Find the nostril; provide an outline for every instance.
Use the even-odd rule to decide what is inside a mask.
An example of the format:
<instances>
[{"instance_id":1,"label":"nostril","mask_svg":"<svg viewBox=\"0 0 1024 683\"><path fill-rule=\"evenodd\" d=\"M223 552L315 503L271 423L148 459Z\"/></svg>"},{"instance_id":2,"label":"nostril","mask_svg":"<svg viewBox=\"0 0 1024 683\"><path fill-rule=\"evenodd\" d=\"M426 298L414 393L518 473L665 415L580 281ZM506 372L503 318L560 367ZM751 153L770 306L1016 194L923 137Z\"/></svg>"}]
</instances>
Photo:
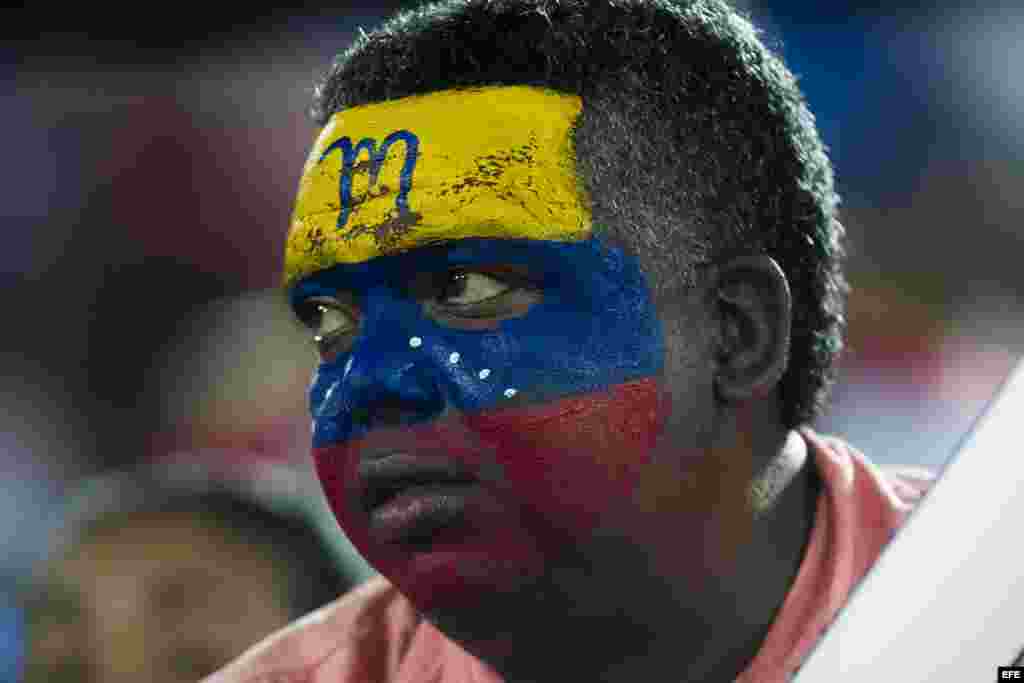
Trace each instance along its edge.
<instances>
[{"instance_id":1,"label":"nostril","mask_svg":"<svg viewBox=\"0 0 1024 683\"><path fill-rule=\"evenodd\" d=\"M369 408L365 406L356 406L351 411L351 420L354 425L365 426L369 426L371 414Z\"/></svg>"},{"instance_id":2,"label":"nostril","mask_svg":"<svg viewBox=\"0 0 1024 683\"><path fill-rule=\"evenodd\" d=\"M377 403L374 407L374 423L383 426L397 425L402 424L402 417L405 412L400 401L392 399L388 399Z\"/></svg>"},{"instance_id":3,"label":"nostril","mask_svg":"<svg viewBox=\"0 0 1024 683\"><path fill-rule=\"evenodd\" d=\"M354 431L351 436L380 427L398 427L421 423L437 418L444 411L445 399L430 367L409 362L406 358L381 358L364 345L356 347L353 351L351 366L335 386L326 386L319 405L319 414L329 419L348 418Z\"/></svg>"},{"instance_id":4,"label":"nostril","mask_svg":"<svg viewBox=\"0 0 1024 683\"><path fill-rule=\"evenodd\" d=\"M353 424L366 428L395 427L412 425L435 419L442 413L443 405L440 400L431 400L424 398L406 398L389 394L369 403L354 406L350 413Z\"/></svg>"}]
</instances>

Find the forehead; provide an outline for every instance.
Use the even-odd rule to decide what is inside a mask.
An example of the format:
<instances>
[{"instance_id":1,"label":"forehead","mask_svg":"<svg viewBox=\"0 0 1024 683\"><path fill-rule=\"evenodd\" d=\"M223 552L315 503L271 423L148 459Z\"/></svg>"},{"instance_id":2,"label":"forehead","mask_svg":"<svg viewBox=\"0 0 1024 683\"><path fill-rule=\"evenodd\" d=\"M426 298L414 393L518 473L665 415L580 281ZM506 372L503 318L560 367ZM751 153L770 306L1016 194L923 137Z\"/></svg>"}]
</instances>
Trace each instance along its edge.
<instances>
[{"instance_id":1,"label":"forehead","mask_svg":"<svg viewBox=\"0 0 1024 683\"><path fill-rule=\"evenodd\" d=\"M590 207L577 175L572 131L581 109L580 98L544 89L518 86L452 90L355 108L333 116L316 141L303 170L286 248L285 281L287 286L308 275L341 264L357 264L385 255L450 241L471 238L524 239L542 241L579 241L591 236Z\"/></svg>"}]
</instances>

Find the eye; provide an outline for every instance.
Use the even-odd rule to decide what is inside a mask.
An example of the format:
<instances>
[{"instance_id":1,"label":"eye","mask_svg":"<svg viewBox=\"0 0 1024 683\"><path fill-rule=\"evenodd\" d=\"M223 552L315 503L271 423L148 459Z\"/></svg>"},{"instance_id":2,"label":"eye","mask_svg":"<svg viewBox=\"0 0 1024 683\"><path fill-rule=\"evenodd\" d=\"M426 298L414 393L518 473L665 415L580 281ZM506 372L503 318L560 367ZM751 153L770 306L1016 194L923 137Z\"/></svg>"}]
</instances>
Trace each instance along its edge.
<instances>
[{"instance_id":1,"label":"eye","mask_svg":"<svg viewBox=\"0 0 1024 683\"><path fill-rule=\"evenodd\" d=\"M456 270L447 275L447 279L438 298L438 302L443 305L452 307L469 306L493 299L511 290L511 286L503 281L479 272Z\"/></svg>"},{"instance_id":2,"label":"eye","mask_svg":"<svg viewBox=\"0 0 1024 683\"><path fill-rule=\"evenodd\" d=\"M340 350L339 344L347 339L350 334L356 331L358 322L356 314L348 307L332 297L310 297L296 306L296 314L304 325L314 333L313 339L322 357L328 358Z\"/></svg>"}]
</instances>

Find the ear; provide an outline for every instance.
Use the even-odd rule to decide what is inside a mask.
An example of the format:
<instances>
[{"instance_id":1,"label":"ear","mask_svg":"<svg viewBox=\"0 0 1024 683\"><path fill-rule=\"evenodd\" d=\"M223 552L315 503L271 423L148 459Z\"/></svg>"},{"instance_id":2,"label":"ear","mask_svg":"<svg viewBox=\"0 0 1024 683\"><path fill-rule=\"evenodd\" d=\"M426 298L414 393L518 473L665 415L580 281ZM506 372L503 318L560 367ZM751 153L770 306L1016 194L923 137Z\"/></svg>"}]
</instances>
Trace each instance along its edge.
<instances>
[{"instance_id":1,"label":"ear","mask_svg":"<svg viewBox=\"0 0 1024 683\"><path fill-rule=\"evenodd\" d=\"M775 260L763 255L737 257L717 267L715 296L719 336L716 379L716 388L721 398L734 401L768 394L780 380L788 364L792 313L791 292L785 275Z\"/></svg>"}]
</instances>

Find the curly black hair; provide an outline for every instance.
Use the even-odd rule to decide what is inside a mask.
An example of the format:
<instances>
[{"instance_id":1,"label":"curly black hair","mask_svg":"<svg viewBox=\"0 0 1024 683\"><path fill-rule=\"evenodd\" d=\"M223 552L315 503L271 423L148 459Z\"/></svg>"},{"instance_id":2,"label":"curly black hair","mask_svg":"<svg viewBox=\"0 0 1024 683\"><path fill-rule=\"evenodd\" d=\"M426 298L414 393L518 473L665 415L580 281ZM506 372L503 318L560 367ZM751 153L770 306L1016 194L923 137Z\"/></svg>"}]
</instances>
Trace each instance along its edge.
<instances>
[{"instance_id":1,"label":"curly black hair","mask_svg":"<svg viewBox=\"0 0 1024 683\"><path fill-rule=\"evenodd\" d=\"M697 278L701 266L740 252L768 254L780 264L788 279L794 301L789 363L780 387L783 420L788 428L813 420L822 409L842 345L846 283L841 269L843 228L835 216L838 205L831 164L794 76L764 43L749 19L721 0L444 0L398 14L378 29L361 35L335 62L316 88L312 115L323 126L334 112L369 103L460 87L507 84L536 85L579 95L584 106L573 132L579 173L590 196L594 226L634 250L664 311Z\"/></svg>"}]
</instances>

